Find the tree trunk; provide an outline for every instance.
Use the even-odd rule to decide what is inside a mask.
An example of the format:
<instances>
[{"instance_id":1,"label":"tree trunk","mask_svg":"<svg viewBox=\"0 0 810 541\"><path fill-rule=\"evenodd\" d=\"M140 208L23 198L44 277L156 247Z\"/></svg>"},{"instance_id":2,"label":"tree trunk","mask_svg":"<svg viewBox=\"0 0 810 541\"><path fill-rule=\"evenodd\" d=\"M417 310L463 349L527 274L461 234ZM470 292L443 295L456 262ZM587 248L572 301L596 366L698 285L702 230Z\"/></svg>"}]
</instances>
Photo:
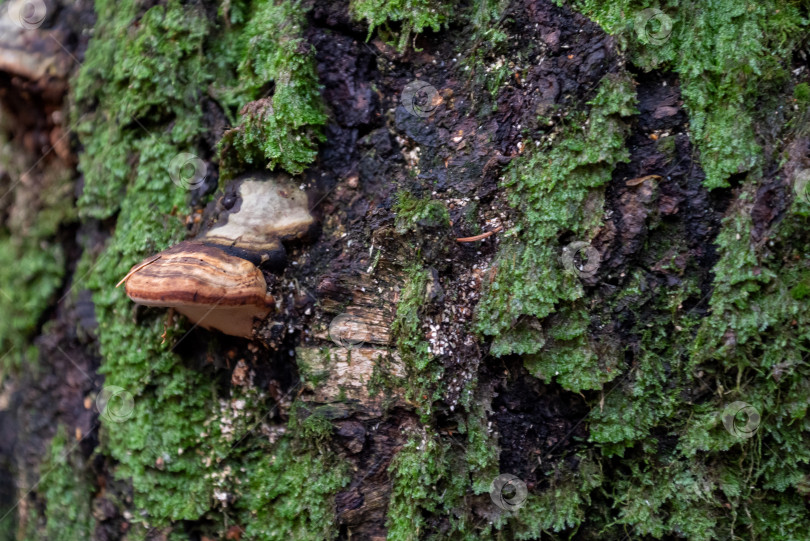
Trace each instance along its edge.
<instances>
[{"instance_id":1,"label":"tree trunk","mask_svg":"<svg viewBox=\"0 0 810 541\"><path fill-rule=\"evenodd\" d=\"M594 0L320 1L140 2L17 0L5 3L0 28L0 251L8 261L0 271L0 539L757 539L803 539L810 530L808 416L810 149L807 2L688 1L662 10L629 0L617 3ZM133 303L126 279L146 270L159 278L147 293L159 301L186 291L189 272L161 251L227 224L233 229L251 204L243 179L277 187L281 207L260 206L258 222L212 257L251 259L251 234L270 235L254 260L273 300L270 315L254 324L251 340L219 333L210 311L247 302L229 285L197 321ZM301 197L316 225L294 234L282 208ZM203 275L218 263L188 255ZM204 296L197 283L179 303L194 302Z\"/></svg>"}]
</instances>

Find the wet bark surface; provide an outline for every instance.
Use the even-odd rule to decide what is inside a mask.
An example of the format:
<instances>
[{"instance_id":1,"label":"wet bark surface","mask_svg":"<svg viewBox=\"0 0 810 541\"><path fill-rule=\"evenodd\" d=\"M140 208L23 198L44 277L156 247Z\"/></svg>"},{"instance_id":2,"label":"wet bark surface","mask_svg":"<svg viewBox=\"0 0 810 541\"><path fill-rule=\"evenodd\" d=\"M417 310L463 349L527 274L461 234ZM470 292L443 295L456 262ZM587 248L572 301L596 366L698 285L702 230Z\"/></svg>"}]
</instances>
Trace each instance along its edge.
<instances>
[{"instance_id":1,"label":"wet bark surface","mask_svg":"<svg viewBox=\"0 0 810 541\"><path fill-rule=\"evenodd\" d=\"M515 3L506 17L522 14L505 27L515 39L511 53L524 52L527 65L535 64L523 80L511 81L494 96L472 85L454 65L459 59L452 40L426 37L418 41L420 51L399 54L376 39L367 44L334 4L328 7L315 6L309 38L317 50L318 71L333 118L317 165L308 174L327 195L321 204L325 216L339 215L353 243L343 243L341 256L330 261L318 290L322 297L334 287L348 297L351 286L334 286L351 281L368 266L368 246L379 245L393 267L404 267L413 248L398 245L415 244L433 267L437 287L442 293L426 308L434 330L425 329L429 337L449 353L440 356L445 379L453 382L443 399L443 410L449 416L466 384L472 381L495 396L491 420L500 434L502 470L515 472L534 489L543 473L536 468L538 453L551 451L554 458L564 455L573 442L571 435L585 436L585 428L580 421L587 412L582 399L555 386L539 383L513 360L510 370L502 370L503 361L486 356L487 344L481 342L468 330L481 287L481 277L473 275L474 264L491 259L498 246L495 238L472 244L455 242L493 219L509 223L511 210L497 194L498 172L522 149L521 130L536 129L539 109L578 106L594 95L595 87L605 74L616 69L618 58L612 40L584 17L545 2ZM415 420L406 410L395 410L384 422L390 429L372 431L366 421L364 451L348 459L358 465L349 488L336 496L337 514L350 532L362 538L383 538L390 479L386 469L394 454L407 438L404 428ZM393 228L392 195L402 189L447 200L453 230L423 229L424 238L406 239L394 232L381 239L381 231ZM428 119L410 114L399 100L404 87L416 77L432 82L444 103ZM477 200L481 210L470 217L464 198ZM445 518L431 525L435 532L443 531ZM522 37L533 36L528 52ZM445 430L452 430L455 422L448 417ZM650 151L638 153L638 162L648 157ZM495 113L480 113L497 104Z\"/></svg>"},{"instance_id":2,"label":"wet bark surface","mask_svg":"<svg viewBox=\"0 0 810 541\"><path fill-rule=\"evenodd\" d=\"M496 358L488 354L490 344L471 330L473 314L500 240L497 233L477 243L456 241L501 226L507 231L517 218L498 184L505 166L524 151L523 133L547 130L539 121L585 105L604 76L625 68L615 40L583 16L545 0L513 1L502 19L509 41L506 62L519 62L525 67L492 95L457 66L464 27L417 37L416 47L400 53L375 37L366 42L366 26L351 20L346 2L313 2L306 38L316 51L317 72L331 117L316 162L302 175L320 228L317 237L289 245L284 281L297 280L299 290L285 291L279 273L265 272L270 289L285 301L285 313L260 327L256 343L220 337L221 354L206 363L208 332L198 329L176 352L210 375L221 389L243 384L247 370L253 373L253 384L268 391L282 404L276 420L286 420L285 396L295 390L312 407L333 404L331 448L352 465L350 483L334 496L340 538L383 539L392 484L389 465L420 419L402 395L388 409L362 397L351 403L299 387L294 349L330 345L330 336L314 332L346 310L373 318L385 338L367 346L392 349L396 346L388 335L405 270L417 251L430 267L434 293L425 306L424 330L450 383L438 403L436 419L443 431L454 431L453 412L471 381L492 404L488 419L499 435L501 471L513 472L526 482L530 493L546 489L549 469L562 460L572 471L578 467L574 452L588 446L586 397L530 376L518 357ZM702 298L690 298L688 309L705 316L717 256L712 245L731 200L731 189L708 191L690 134L677 77L670 73L634 73L640 114L632 118L629 138L630 162L618 165L606 190L604 225L593 242L603 261L597 275L585 281L589 298L606 298L625 286L632 270L643 269L649 288L666 289L696 275ZM126 529L126 484L112 479L110 462L94 453L99 416L86 397L102 386L90 295L81 292L75 305L64 300L79 253L76 235L91 233L102 244L108 223L74 224L60 235L68 257L66 282L59 299L44 316L34 341L39 348L40 371L25 371L5 384L0 421L0 496L5 509L22 497L16 513L22 523L39 504L36 489L44 455L58 423L70 427L94 478L96 539L118 539ZM29 71L2 65L0 92L10 141L33 160L58 160L75 169L76 140L64 134L65 120L57 121L67 99L70 69L53 78L31 79ZM451 227L423 226L414 233L398 232L393 205L400 189L442 200L450 211ZM619 305L607 327L590 328L593 342L619 341L627 350L626 365L633 366L632 352L641 340L631 329L647 315ZM61 32L69 55L80 59L87 40L81 31L93 22L89 6L60 10L48 31ZM786 190L775 181L759 188L754 205L755 238L761 240L786 207ZM409 113L400 101L403 88L414 79L429 81L437 90L443 105L425 118ZM213 147L227 126L213 102L206 115ZM71 66L63 51L45 47L49 40L43 33L32 47ZM377 286L388 313L360 291ZM663 258L646 250L647 245L672 244ZM431 531L442 532L448 517L431 517ZM664 134L675 142L667 153L656 143ZM119 507L105 496L107 490L123 496ZM478 502L480 520L488 519L487 503ZM368 270L375 256L383 259L370 276Z\"/></svg>"}]
</instances>

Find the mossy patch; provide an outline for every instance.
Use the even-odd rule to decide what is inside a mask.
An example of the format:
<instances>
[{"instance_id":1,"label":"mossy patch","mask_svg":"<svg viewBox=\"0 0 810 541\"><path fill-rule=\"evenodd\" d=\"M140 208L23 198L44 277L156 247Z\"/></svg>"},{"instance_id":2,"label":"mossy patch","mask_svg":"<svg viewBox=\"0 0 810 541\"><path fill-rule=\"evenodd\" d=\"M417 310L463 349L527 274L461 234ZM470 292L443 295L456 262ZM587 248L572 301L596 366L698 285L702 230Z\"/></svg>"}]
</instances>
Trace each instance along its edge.
<instances>
[{"instance_id":1,"label":"mossy patch","mask_svg":"<svg viewBox=\"0 0 810 541\"><path fill-rule=\"evenodd\" d=\"M349 482L350 477L347 465L336 460L334 456L300 447L300 441L293 438L284 438L270 454L266 450L247 456L244 470L250 473L244 484L245 496L239 503L241 520L245 527L246 538L264 541L313 538L329 540L337 537L339 529L334 522L334 495Z\"/></svg>"},{"instance_id":2,"label":"mossy patch","mask_svg":"<svg viewBox=\"0 0 810 541\"><path fill-rule=\"evenodd\" d=\"M434 200L428 197L419 198L407 191L402 190L397 193L397 197L394 209L396 216L397 231L401 234L423 227L442 227L449 224L450 216L447 207L440 201Z\"/></svg>"},{"instance_id":3,"label":"mossy patch","mask_svg":"<svg viewBox=\"0 0 810 541\"><path fill-rule=\"evenodd\" d=\"M567 389L577 392L583 389L598 389L607 381L611 380L618 372L604 369L600 365L600 359L589 340L589 328L590 322L587 311L580 308L571 308L566 306L561 309L558 318L552 322L544 340L539 343L543 346L540 351L524 357L524 365L535 376L548 381L554 379Z\"/></svg>"},{"instance_id":4,"label":"mossy patch","mask_svg":"<svg viewBox=\"0 0 810 541\"><path fill-rule=\"evenodd\" d=\"M397 349L406 369L407 388L405 398L418 405L420 412L425 419L429 418L433 406L433 402L441 397L440 379L444 369L429 351L428 343L422 330L421 311L425 303L426 289L430 279L430 272L417 264L405 270L408 280L402 289L395 319L391 326Z\"/></svg>"},{"instance_id":5,"label":"mossy patch","mask_svg":"<svg viewBox=\"0 0 810 541\"><path fill-rule=\"evenodd\" d=\"M173 1L152 8L139 16L136 2L117 3L100 0L96 3L97 21L94 36L76 80L75 93L74 124L84 147L79 159L79 170L84 174L84 185L78 204L82 217L108 218L119 210L125 193L134 190L151 190L156 196L150 201L164 209L169 202L182 206L184 197L183 186L171 186L168 171L171 161L180 151L200 155L198 140L203 128L200 99L205 87L211 80L204 51L204 41L211 28L202 8Z\"/></svg>"},{"instance_id":6,"label":"mossy patch","mask_svg":"<svg viewBox=\"0 0 810 541\"><path fill-rule=\"evenodd\" d=\"M389 468L394 480L394 484L388 514L388 538L395 540L415 540L423 538L426 532L424 512L438 514L442 512L447 504L456 501L463 495L466 479L453 478L452 448L435 435L431 435L426 432L415 432L398 453ZM436 496L442 494L442 498Z\"/></svg>"},{"instance_id":7,"label":"mossy patch","mask_svg":"<svg viewBox=\"0 0 810 541\"><path fill-rule=\"evenodd\" d=\"M690 130L701 155L701 162L706 175L705 185L710 188L728 186L728 176L762 167L762 154L755 128L757 124L769 125L768 111L780 105L775 103L764 104L769 94L776 95L789 76L789 64L784 62L800 44L808 21L800 0L783 1L779 0L751 3L744 0L725 0L708 4L694 1L658 5L634 0L611 1L595 0L576 0L569 3L616 36L627 49L633 62L644 69L671 69L679 74L685 104L690 116Z\"/></svg>"},{"instance_id":8,"label":"mossy patch","mask_svg":"<svg viewBox=\"0 0 810 541\"><path fill-rule=\"evenodd\" d=\"M459 434L444 435L431 432L427 425L411 431L408 440L388 467L394 481L388 512L388 539L403 541L432 538L438 534L432 521L426 519L431 515L447 518L447 528L440 535L448 539L477 539L493 534L492 524L480 525L472 515L468 499L471 494L480 494L489 490L489 483L497 474L497 446L487 432L485 416L480 408L471 412L466 423L461 424Z\"/></svg>"},{"instance_id":9,"label":"mossy patch","mask_svg":"<svg viewBox=\"0 0 810 541\"><path fill-rule=\"evenodd\" d=\"M34 363L37 357L33 350L29 351L30 342L37 329L44 311L55 301L64 279L66 262L63 246L57 238L58 231L75 220L76 212L73 203L73 175L60 161L44 159L35 164L30 163L16 142L5 140L5 126L0 126L0 168L4 172L0 187L2 191L3 220L0 224L0 255L6 263L0 267L0 348L0 381L10 372L20 367L22 362Z\"/></svg>"},{"instance_id":10,"label":"mossy patch","mask_svg":"<svg viewBox=\"0 0 810 541\"><path fill-rule=\"evenodd\" d=\"M603 299L610 314L622 305L647 314L630 332L639 338L634 360L612 387L588 400L592 409L585 420L594 452L581 455L577 468L568 472L562 462L547 475L550 486L532 495L505 527L515 529L518 538L534 538L544 531L563 532L577 529L613 538L626 535L659 538L675 535L695 539L731 538L743 531L778 539L798 539L808 527L806 513L794 514L803 497L810 461L805 428L808 399L806 358L808 342L806 302L793 296L810 277L803 255L808 249L806 202L798 199L767 244L752 242L751 208L758 178L753 176L745 184L736 207L730 212L717 239L719 254L708 316L703 318L683 307L687 300L705 296L692 279L685 279L677 289L649 289L640 270L615 298ZM736 400L751 405L762 417L750 439L734 435L722 423L724 408ZM750 418L737 415L740 427Z\"/></svg>"},{"instance_id":11,"label":"mossy patch","mask_svg":"<svg viewBox=\"0 0 810 541\"><path fill-rule=\"evenodd\" d=\"M729 215L717 240L720 259L715 267L715 287L711 300L711 315L702 322L692 350L692 367L712 383L722 398L711 401L717 409L736 400L749 404L761 414L761 423L750 444L740 449L734 448L735 440L724 431L712 430L718 424L713 412L695 416L690 424L690 437L683 444L684 452L692 456L706 450L728 451L724 492L743 508L736 519L745 527L749 526L770 537L789 538L808 526L806 516L783 522L775 518L787 515L800 498L802 484L810 468L805 426L810 392L806 383L809 375L806 360L810 338L808 331L810 312L806 301L792 295L810 276L804 255L810 248L810 238L807 234L807 202L798 198L765 247L751 241L752 226L749 202L755 192L756 176L746 183L739 208ZM750 471L733 467L736 453L740 462L750 464ZM757 487L761 498L749 499Z\"/></svg>"},{"instance_id":12,"label":"mossy patch","mask_svg":"<svg viewBox=\"0 0 810 541\"><path fill-rule=\"evenodd\" d=\"M51 443L48 455L41 465L40 469L41 481L37 488L38 493L45 502L45 525L43 535L43 539L90 539L94 529L95 521L91 512L91 501L94 490L88 474L74 444L69 443L65 427L60 425Z\"/></svg>"},{"instance_id":13,"label":"mossy patch","mask_svg":"<svg viewBox=\"0 0 810 541\"><path fill-rule=\"evenodd\" d=\"M327 120L314 63L313 50L302 38L306 10L300 1L257 3L237 43L239 59L237 96L243 104L249 99L259 100L241 109L241 125L225 134L220 145L224 177L229 177L241 167L264 162L271 169L280 167L294 174L299 173L316 158L318 141L323 140L322 127ZM265 96L270 81L274 88L272 99Z\"/></svg>"},{"instance_id":14,"label":"mossy patch","mask_svg":"<svg viewBox=\"0 0 810 541\"><path fill-rule=\"evenodd\" d=\"M563 246L557 240L562 232L572 232L577 240L586 241L601 223L601 213L588 211L601 208L602 186L609 181L615 165L629 158L623 141L628 128L622 118L634 114L635 94L628 78L608 75L602 83L596 97L591 101L589 114L577 113L556 143L550 143L511 164L503 184L510 195L510 202L521 214L520 222L511 235L504 238L502 246L492 266L491 279L477 308L477 328L482 334L496 336L492 354L534 353L538 356L530 364L537 374L550 378L559 373L571 388L599 388L600 381L587 382L574 377L595 361L582 342L588 317L571 312L572 322L579 322L575 330L572 326L565 336L558 336L559 354L555 367L544 367L543 352L537 353L536 345L544 341L543 334L529 326L519 324L520 317L527 316L542 319L556 311L559 305L579 299L584 293L578 277L565 269L561 259Z\"/></svg>"},{"instance_id":15,"label":"mossy patch","mask_svg":"<svg viewBox=\"0 0 810 541\"><path fill-rule=\"evenodd\" d=\"M798 102L799 106L807 106L810 102L810 84L806 83L800 83L794 87L794 99Z\"/></svg>"},{"instance_id":16,"label":"mossy patch","mask_svg":"<svg viewBox=\"0 0 810 541\"><path fill-rule=\"evenodd\" d=\"M516 539L536 539L543 532L560 532L576 527L586 519L586 510L592 502L590 492L601 485L603 474L598 463L590 458L586 457L578 463L576 471L561 464L550 478L548 488L536 495L529 495L521 509L510 512L504 512L501 516L499 522L506 531L511 531Z\"/></svg>"},{"instance_id":17,"label":"mossy patch","mask_svg":"<svg viewBox=\"0 0 810 541\"><path fill-rule=\"evenodd\" d=\"M13 261L14 265L3 265L0 269L0 311L4 315L0 320L0 379L11 370L19 367L23 358L33 363L37 356L33 350L29 351L30 340L36 330L42 314L54 300L64 277L65 256L61 245L50 240L38 239L0 238L0 256L5 261Z\"/></svg>"},{"instance_id":18,"label":"mossy patch","mask_svg":"<svg viewBox=\"0 0 810 541\"><path fill-rule=\"evenodd\" d=\"M414 540L434 537L436 533L431 515L446 518L448 530L441 533L444 538L475 539L492 532L491 525L481 526L472 515L468 499L471 494L481 494L489 490L489 482L497 475L498 445L487 419L490 400L473 386L463 393L466 398L464 412L460 410L451 416L458 429L440 433L434 430L436 408L443 396L444 386L442 379L444 368L430 351L422 325L427 298L427 289L432 279L430 271L419 262L405 269L407 281L402 289L395 319L391 329L398 352L406 369L406 399L416 406L422 424L412 430L406 444L396 455L389 468L394 483L388 511L388 538L396 540ZM416 216L432 215L446 221L446 208L442 205L433 211L425 211L431 203L421 200L407 200L404 212L397 217L413 224Z\"/></svg>"},{"instance_id":19,"label":"mossy patch","mask_svg":"<svg viewBox=\"0 0 810 541\"><path fill-rule=\"evenodd\" d=\"M493 354L526 354L525 364L534 374L585 394L590 407L588 452L582 451L551 467L519 513L495 515L491 524L477 524L469 515L471 497L484 495L497 469L497 453L480 396L466 404L467 414L451 416L459 432L438 431L434 417L443 370L428 352L421 321L429 272L420 261L408 269L393 331L409 373L408 391L424 418L390 468L394 483L388 526L392 540L435 536L537 538L548 532L596 532L605 538L683 536L696 539L726 538L751 532L773 539L800 539L808 529L804 502L810 447L806 444L807 354L807 204L798 199L769 243L752 243L749 204L761 179L753 173L718 239L719 253L711 315L702 323L677 309L683 299L695 297L696 283L690 279L666 294L650 294L638 274L601 311L584 305L582 284L560 264L561 235L588 241L601 223L602 190L616 164L627 159L625 118L633 114L634 93L626 77L610 76L586 111L571 114L557 140L512 161L505 184L519 217L517 228L506 234L478 312L479 332L495 339ZM102 253L87 252L76 273L77 281L94 291L107 384L120 385L134 396L135 410L119 423L106 422L101 432L102 450L118 462L118 475L132 479L134 528L176 522L172 538L184 538L179 520L202 520L223 530L235 516L250 539L335 537L333 495L347 483L348 471L324 446L332 425L320 414L290 423L288 435L272 444L248 431L273 406L260 394L222 396L207 374L191 368L171 350L179 340L192 340L173 328L162 345L163 317L136 311L115 284L136 261L182 238L186 191L168 179L167 165L179 151L211 152L201 143L199 98L209 90L230 119L249 100L268 98L259 118L242 117L245 147L223 145L223 160L236 156L232 169L263 160L295 172L313 159L319 124L310 50L300 48L302 19L288 11L294 4L232 2L214 22L195 4L119 5L98 1L99 21L77 89L78 121L86 186L80 202L82 216L117 219L116 230ZM694 35L677 19L670 58L640 38L631 55L640 65L671 66L680 74L711 187L722 185L730 174L759 166L752 125L758 98L783 75L775 60L792 51L793 35L779 41L773 36L796 22L794 4L765 18L770 3L752 6L729 2L696 10ZM628 330L641 344L625 368L607 372L589 338L591 326L620 303L640 312L650 301L653 315ZM447 225L443 204L405 194L396 207L400 232ZM755 438L743 441L726 432L719 418L724 404L733 399L748 401L765 414ZM377 22L404 20L399 46L409 43L407 22L394 11L395 3L355 2L355 6L378 9ZM260 131L269 124L300 146L287 148ZM66 476L45 499L57 502L74 488ZM627 17L614 20L619 35L633 33ZM249 86L241 90L228 81L240 73ZM594 1L589 12L619 13ZM52 506L55 522L73 511ZM28 322L47 301L40 300L25 316ZM717 25L722 39L706 46ZM697 56L678 63L691 46ZM448 530L430 530L445 518ZM286 98L279 82L295 88ZM148 57L135 66L129 54ZM131 74L114 64L128 60ZM40 287L44 299L54 284Z\"/></svg>"},{"instance_id":20,"label":"mossy patch","mask_svg":"<svg viewBox=\"0 0 810 541\"><path fill-rule=\"evenodd\" d=\"M427 27L437 33L449 20L449 15L452 11L454 2L445 0L437 2L429 0L351 0L350 9L355 18L365 20L369 26L369 39L375 30L381 27L383 40L395 42L398 49L402 51L408 46L412 35L422 33ZM398 40L394 35L389 23L400 23Z\"/></svg>"}]
</instances>

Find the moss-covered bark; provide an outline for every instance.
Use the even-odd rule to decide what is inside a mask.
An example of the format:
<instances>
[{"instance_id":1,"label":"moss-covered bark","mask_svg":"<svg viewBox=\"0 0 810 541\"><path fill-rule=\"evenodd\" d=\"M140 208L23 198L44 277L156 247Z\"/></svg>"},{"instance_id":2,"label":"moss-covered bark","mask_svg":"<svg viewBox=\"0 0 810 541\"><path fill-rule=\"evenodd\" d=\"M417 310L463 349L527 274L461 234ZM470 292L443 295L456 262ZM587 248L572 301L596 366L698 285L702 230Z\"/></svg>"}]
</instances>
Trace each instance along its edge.
<instances>
[{"instance_id":1,"label":"moss-covered bark","mask_svg":"<svg viewBox=\"0 0 810 541\"><path fill-rule=\"evenodd\" d=\"M691 2L492 0L464 2L380 1L97 2L93 5L46 3L47 18L28 34L34 44L56 39L74 62L70 76L27 79L9 63L2 68L0 251L12 264L0 268L1 430L12 443L0 445L0 478L15 490L0 491L1 539L503 539L574 538L803 539L810 530L806 500L810 491L808 404L810 155L807 2ZM230 338L134 305L116 284L136 262L199 232L220 189L241 172L264 168L294 174L321 227L313 238L287 244L287 268L265 276L277 307L251 341ZM512 505L491 497L494 479L511 474L527 492ZM373 329L360 339L330 336L330 323L342 313Z\"/></svg>"}]
</instances>

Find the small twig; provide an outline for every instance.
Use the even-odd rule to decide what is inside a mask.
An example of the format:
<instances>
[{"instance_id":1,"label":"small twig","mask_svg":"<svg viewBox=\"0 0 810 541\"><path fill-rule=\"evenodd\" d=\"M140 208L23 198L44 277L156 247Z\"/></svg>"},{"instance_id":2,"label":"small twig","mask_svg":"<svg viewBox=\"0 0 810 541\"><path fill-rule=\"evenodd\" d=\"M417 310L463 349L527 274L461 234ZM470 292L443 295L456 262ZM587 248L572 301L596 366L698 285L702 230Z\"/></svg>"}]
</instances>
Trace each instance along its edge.
<instances>
[{"instance_id":1,"label":"small twig","mask_svg":"<svg viewBox=\"0 0 810 541\"><path fill-rule=\"evenodd\" d=\"M490 231L471 237L460 238L456 238L456 242L473 242L485 239L494 234L499 232L503 230L503 226L500 225Z\"/></svg>"},{"instance_id":2,"label":"small twig","mask_svg":"<svg viewBox=\"0 0 810 541\"><path fill-rule=\"evenodd\" d=\"M151 259L134 268L120 281L116 284L116 288L120 286L121 284L126 282L132 275L140 270L156 261L161 258L160 253Z\"/></svg>"},{"instance_id":3,"label":"small twig","mask_svg":"<svg viewBox=\"0 0 810 541\"><path fill-rule=\"evenodd\" d=\"M635 186L640 184L648 180L659 180L662 178L660 175L656 175L648 175L628 180L625 184L628 186Z\"/></svg>"}]
</instances>

